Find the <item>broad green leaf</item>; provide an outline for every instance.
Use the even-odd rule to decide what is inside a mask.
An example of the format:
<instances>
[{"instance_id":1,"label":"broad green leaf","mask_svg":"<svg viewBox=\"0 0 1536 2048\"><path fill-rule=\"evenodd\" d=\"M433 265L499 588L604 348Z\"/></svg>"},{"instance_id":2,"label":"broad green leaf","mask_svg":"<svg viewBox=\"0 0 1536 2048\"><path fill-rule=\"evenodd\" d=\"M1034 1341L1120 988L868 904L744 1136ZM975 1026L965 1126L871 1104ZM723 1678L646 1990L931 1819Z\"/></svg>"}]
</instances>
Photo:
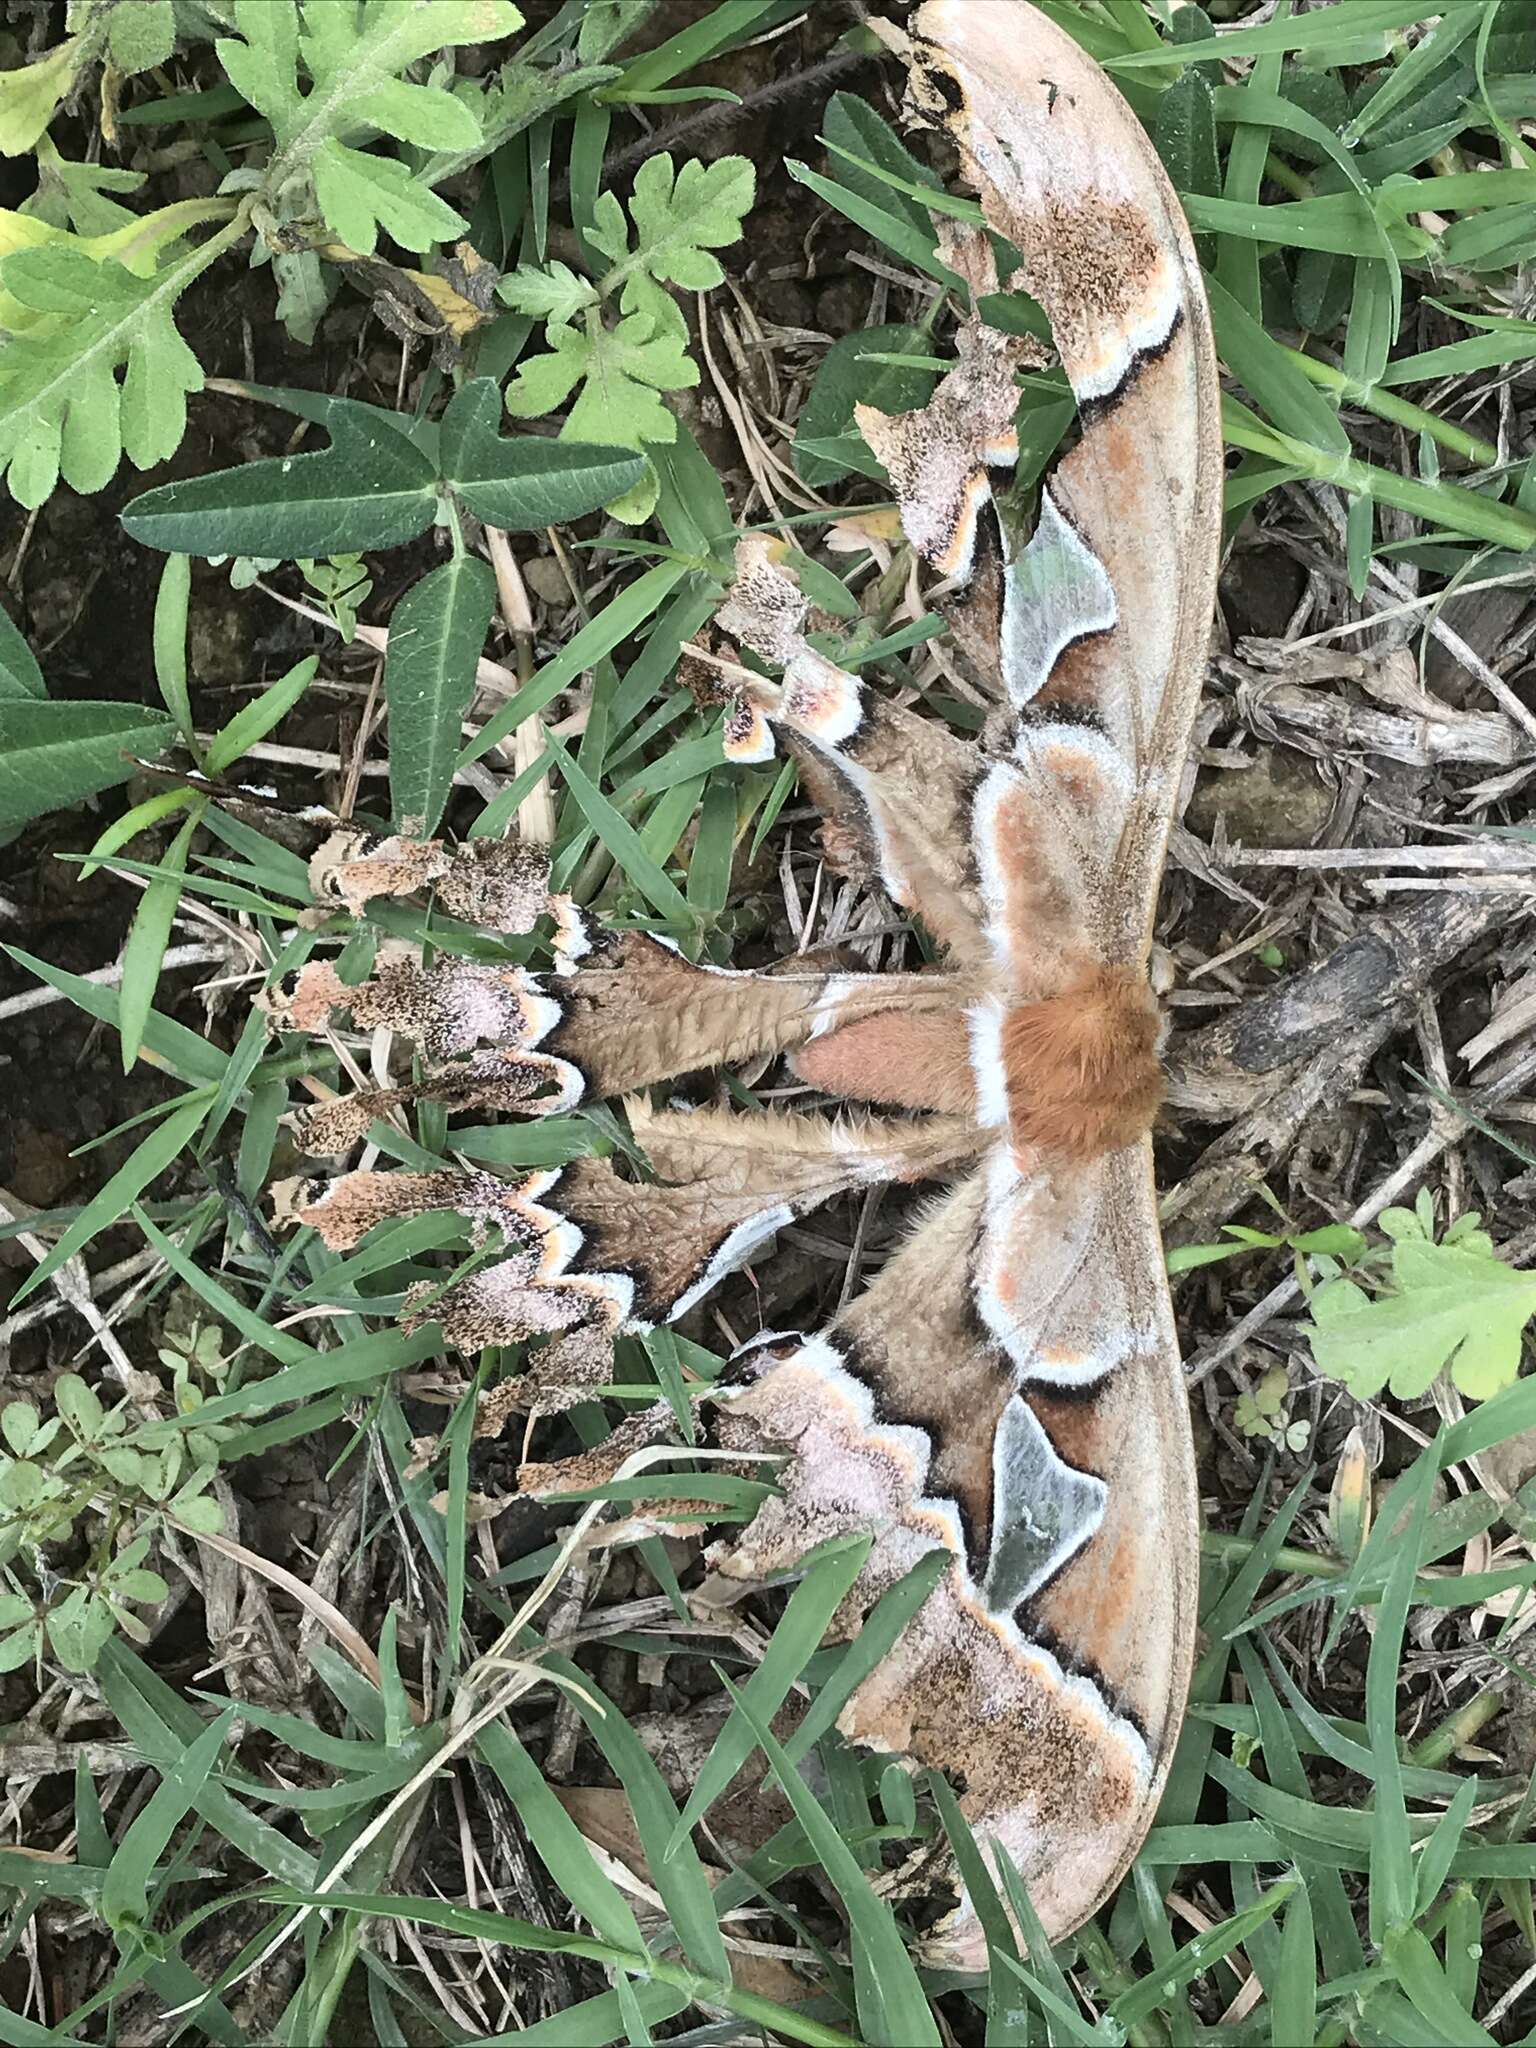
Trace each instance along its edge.
<instances>
[{"instance_id":1,"label":"broad green leaf","mask_svg":"<svg viewBox=\"0 0 1536 2048\"><path fill-rule=\"evenodd\" d=\"M496 600L496 580L486 563L464 553L440 565L412 586L391 614L384 678L387 705L391 802L396 829L414 837L430 837L441 818L462 743L460 726L473 696L476 670Z\"/></svg>"},{"instance_id":2,"label":"broad green leaf","mask_svg":"<svg viewBox=\"0 0 1536 2048\"><path fill-rule=\"evenodd\" d=\"M838 180L870 203L905 214L916 232L931 237L933 230L924 202L871 175L856 159L862 159L910 184L943 190L933 173L910 153L887 122L865 101L841 91L830 98L822 121L822 138L830 146L844 153L835 160Z\"/></svg>"},{"instance_id":3,"label":"broad green leaf","mask_svg":"<svg viewBox=\"0 0 1536 2048\"><path fill-rule=\"evenodd\" d=\"M33 149L43 135L63 99L72 89L77 67L88 58L89 48L83 37L73 37L47 53L36 62L0 72L0 155L17 156Z\"/></svg>"},{"instance_id":4,"label":"broad green leaf","mask_svg":"<svg viewBox=\"0 0 1536 2048\"><path fill-rule=\"evenodd\" d=\"M0 704L12 699L29 700L46 699L46 683L40 668L27 642L5 608L0 605Z\"/></svg>"},{"instance_id":5,"label":"broad green leaf","mask_svg":"<svg viewBox=\"0 0 1536 2048\"><path fill-rule=\"evenodd\" d=\"M889 414L909 411L924 404L932 391L935 373L928 369L866 359L896 355L930 356L933 339L918 326L889 323L841 336L822 359L796 424L794 462L801 479L818 490L854 470L877 478L884 474L854 425L854 405L862 402ZM846 437L847 454L828 452L828 444Z\"/></svg>"},{"instance_id":6,"label":"broad green leaf","mask_svg":"<svg viewBox=\"0 0 1536 2048\"><path fill-rule=\"evenodd\" d=\"M176 23L172 0L136 0L134 5L114 7L108 17L108 39L112 62L123 73L130 75L149 70L168 61L174 52L176 37Z\"/></svg>"},{"instance_id":7,"label":"broad green leaf","mask_svg":"<svg viewBox=\"0 0 1536 2048\"><path fill-rule=\"evenodd\" d=\"M389 79L356 102L355 112L364 122L397 139L430 150L474 149L482 135L473 108L444 89Z\"/></svg>"},{"instance_id":8,"label":"broad green leaf","mask_svg":"<svg viewBox=\"0 0 1536 2048\"><path fill-rule=\"evenodd\" d=\"M0 694L0 831L15 827L49 811L68 808L129 778L135 771L131 755L154 758L174 737L174 723L162 710L133 705L87 701L52 702Z\"/></svg>"},{"instance_id":9,"label":"broad green leaf","mask_svg":"<svg viewBox=\"0 0 1536 2048\"><path fill-rule=\"evenodd\" d=\"M46 1626L51 1650L66 1670L79 1674L90 1673L115 1630L116 1621L108 1601L83 1586L77 1586L49 1609ZM12 1474L29 1469L18 1465L11 1468Z\"/></svg>"},{"instance_id":10,"label":"broad green leaf","mask_svg":"<svg viewBox=\"0 0 1536 2048\"><path fill-rule=\"evenodd\" d=\"M1154 142L1179 195L1194 194L1213 195L1220 191L1221 178L1217 144L1213 89L1202 70L1192 64L1159 99ZM1215 251L1208 239L1199 252L1203 261L1208 263ZM1181 10L1181 18L1186 18L1189 10Z\"/></svg>"},{"instance_id":11,"label":"broad green leaf","mask_svg":"<svg viewBox=\"0 0 1536 2048\"><path fill-rule=\"evenodd\" d=\"M441 423L440 458L444 478L473 513L487 523L512 531L535 531L576 518L600 508L635 487L647 473L647 465L626 440L615 446L595 446L564 436L555 441L534 433L505 439L499 433L501 397L492 379L478 378L465 385L451 401Z\"/></svg>"},{"instance_id":12,"label":"broad green leaf","mask_svg":"<svg viewBox=\"0 0 1536 2048\"><path fill-rule=\"evenodd\" d=\"M121 520L130 537L169 552L246 554L287 559L386 547L412 539L432 522L439 486L432 464L399 433L382 422L375 408L335 398L324 401L324 423L331 437L330 447L310 453L259 461L148 491L130 503Z\"/></svg>"}]
</instances>

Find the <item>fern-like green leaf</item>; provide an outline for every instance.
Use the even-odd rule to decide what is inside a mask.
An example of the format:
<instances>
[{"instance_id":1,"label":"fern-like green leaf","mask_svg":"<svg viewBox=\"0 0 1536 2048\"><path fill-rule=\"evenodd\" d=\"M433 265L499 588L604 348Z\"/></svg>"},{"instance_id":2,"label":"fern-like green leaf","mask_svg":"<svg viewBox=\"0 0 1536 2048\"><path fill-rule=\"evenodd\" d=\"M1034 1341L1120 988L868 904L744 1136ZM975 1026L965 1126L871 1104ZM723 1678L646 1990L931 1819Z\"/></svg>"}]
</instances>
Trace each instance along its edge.
<instances>
[{"instance_id":1,"label":"fern-like green leaf","mask_svg":"<svg viewBox=\"0 0 1536 2048\"><path fill-rule=\"evenodd\" d=\"M419 253L464 231L465 221L453 208L419 183L406 165L398 160L352 149L330 137L317 150L312 165L315 193L321 212L341 240L363 256L374 252L380 227L403 247Z\"/></svg>"},{"instance_id":2,"label":"fern-like green leaf","mask_svg":"<svg viewBox=\"0 0 1536 2048\"><path fill-rule=\"evenodd\" d=\"M202 388L203 370L175 327L171 311L182 290L210 259L207 244L150 277L137 276L118 260L96 261L77 244L57 242L10 255L0 267L4 292L32 313L54 316L11 342L0 361L0 468L8 468L11 495L30 509L46 500L59 476L80 493L98 491L111 479L123 453L144 469L174 453L185 429L186 395Z\"/></svg>"},{"instance_id":3,"label":"fern-like green leaf","mask_svg":"<svg viewBox=\"0 0 1536 2048\"><path fill-rule=\"evenodd\" d=\"M579 276L565 263L552 260L547 266L519 265L500 279L496 293L509 307L555 324L569 324L586 308L596 303L598 295L594 285Z\"/></svg>"},{"instance_id":4,"label":"fern-like green leaf","mask_svg":"<svg viewBox=\"0 0 1536 2048\"><path fill-rule=\"evenodd\" d=\"M522 16L504 0L389 0L237 0L235 21L241 36L220 38L216 49L228 79L272 125L274 183L303 172L324 140L375 130L435 150L454 150L476 139L480 128L471 109L442 87L406 84L400 76L422 57L458 43L481 43L520 28Z\"/></svg>"},{"instance_id":5,"label":"fern-like green leaf","mask_svg":"<svg viewBox=\"0 0 1536 2048\"><path fill-rule=\"evenodd\" d=\"M581 387L559 436L562 441L592 441L637 449L675 441L677 424L658 394L698 384L700 371L687 354L683 336L670 330L658 332L649 314L633 313L606 329L596 309L589 309L581 326L550 325L547 331L552 352L524 362L506 394L507 410L515 417L536 417L556 409ZM653 472L608 508L615 517L632 523L644 519L654 506L658 486Z\"/></svg>"},{"instance_id":6,"label":"fern-like green leaf","mask_svg":"<svg viewBox=\"0 0 1536 2048\"><path fill-rule=\"evenodd\" d=\"M690 159L676 172L671 155L664 152L648 158L636 174L630 205L634 246L618 199L609 191L598 198L591 239L614 266L600 286L605 295L618 288L622 312L650 314L658 334L667 326L684 333L683 317L665 286L669 282L694 291L717 287L725 273L711 250L737 242L755 195L755 173L748 158L733 155L709 164Z\"/></svg>"},{"instance_id":7,"label":"fern-like green leaf","mask_svg":"<svg viewBox=\"0 0 1536 2048\"><path fill-rule=\"evenodd\" d=\"M1391 1292L1374 1299L1348 1278L1329 1280L1313 1295L1310 1336L1318 1368L1343 1382L1358 1399L1371 1399L1386 1386L1399 1399L1421 1396L1448 1363L1453 1384L1469 1399L1487 1399L1512 1383L1519 1373L1524 1326L1536 1312L1536 1273L1516 1270L1497 1257L1485 1233L1453 1227L1439 1244L1426 1232L1406 1230L1393 1238Z\"/></svg>"},{"instance_id":8,"label":"fern-like green leaf","mask_svg":"<svg viewBox=\"0 0 1536 2048\"><path fill-rule=\"evenodd\" d=\"M438 49L505 36L521 25L521 15L504 0L301 0L236 0L237 35L219 39L215 48L229 80L272 127L275 147L264 179L269 198L289 194L296 181L313 180L321 210L342 239L367 254L374 248L378 225L416 251L464 228L461 217L414 183L404 163L345 147L376 133L432 151L475 149L482 136L475 108L442 85L409 82L402 74Z\"/></svg>"}]
</instances>

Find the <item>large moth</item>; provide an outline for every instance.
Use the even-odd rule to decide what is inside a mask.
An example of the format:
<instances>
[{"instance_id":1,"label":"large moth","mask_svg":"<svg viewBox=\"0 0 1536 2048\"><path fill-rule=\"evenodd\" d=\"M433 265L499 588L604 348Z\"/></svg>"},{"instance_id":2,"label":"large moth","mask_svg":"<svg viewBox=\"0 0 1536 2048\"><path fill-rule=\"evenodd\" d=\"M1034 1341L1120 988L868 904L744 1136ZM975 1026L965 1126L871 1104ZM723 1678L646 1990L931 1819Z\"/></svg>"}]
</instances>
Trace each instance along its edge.
<instances>
[{"instance_id":1,"label":"large moth","mask_svg":"<svg viewBox=\"0 0 1536 2048\"><path fill-rule=\"evenodd\" d=\"M990 229L1022 259L1011 279L1044 307L1079 413L1079 435L1043 485L1032 539L1006 560L988 478L1013 460L1017 342L968 314L955 366L920 413L859 418L892 479L913 546L965 589L956 622L994 668L995 709L978 744L881 696L807 641L805 601L765 540L743 542L735 588L717 623L781 679L727 661L727 749L744 760L787 746L827 821L828 858L866 866L944 949L937 971L894 975L711 971L643 933L595 934L546 888L537 856L517 847L340 846L320 863L322 889L352 906L435 879L457 914L514 931L553 909L562 947L553 976L385 949L360 987L315 963L271 997L281 1024L317 1029L337 1010L415 1039L422 1078L325 1103L308 1118L310 1150L344 1152L379 1115L416 1096L531 1115L624 1094L651 1179L588 1159L513 1186L483 1172L355 1173L299 1185L288 1206L343 1249L381 1219L449 1207L503 1233L507 1255L435 1298L430 1311L460 1348L541 1336L503 1405L548 1410L605 1378L612 1336L676 1317L797 1213L873 1179L949 1182L866 1290L823 1330L759 1335L730 1363L716 1426L728 1446L789 1450L778 1493L717 1565L744 1580L788 1571L822 1540L862 1526L876 1538L853 1600L861 1610L935 1546L953 1558L923 1610L842 1713L848 1737L954 1774L974 1829L1008 1847L1053 1937L1090 1915L1126 1870L1149 1824L1179 1724L1195 1629L1196 1495L1189 1426L1157 1232L1148 1133L1159 1102L1160 1016L1147 981L1155 898L1207 646L1222 494L1215 368L1198 269L1179 206L1138 124L1092 61L1027 0L928 0L892 40L908 64L910 113L952 137ZM845 1117L654 1110L633 1092L691 1070L763 1054L786 1054L803 1080L874 1111ZM977 295L996 285L987 237L951 232L945 250ZM934 1946L951 1962L980 1961L978 1925L964 1904ZM524 1468L530 1488L569 1483L567 1467ZM618 1432L616 1451L659 1425L645 1417Z\"/></svg>"}]
</instances>

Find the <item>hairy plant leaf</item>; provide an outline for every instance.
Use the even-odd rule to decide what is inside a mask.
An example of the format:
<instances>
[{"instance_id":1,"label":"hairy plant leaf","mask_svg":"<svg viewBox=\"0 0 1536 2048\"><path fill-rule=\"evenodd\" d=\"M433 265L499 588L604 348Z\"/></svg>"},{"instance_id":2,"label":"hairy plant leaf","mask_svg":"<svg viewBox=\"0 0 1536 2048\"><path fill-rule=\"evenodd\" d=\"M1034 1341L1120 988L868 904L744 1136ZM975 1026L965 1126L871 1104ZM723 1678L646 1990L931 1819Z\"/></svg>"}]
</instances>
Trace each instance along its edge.
<instances>
[{"instance_id":1,"label":"hairy plant leaf","mask_svg":"<svg viewBox=\"0 0 1536 2048\"><path fill-rule=\"evenodd\" d=\"M380 227L404 248L420 253L465 231L464 217L422 185L408 166L396 159L354 150L329 137L316 152L312 166L317 201L324 216L341 240L363 256L374 252Z\"/></svg>"},{"instance_id":2,"label":"hairy plant leaf","mask_svg":"<svg viewBox=\"0 0 1536 2048\"><path fill-rule=\"evenodd\" d=\"M287 559L391 546L413 538L432 522L439 484L432 463L387 423L377 408L335 398L322 401L322 419L331 437L330 447L311 453L256 462L152 490L133 500L121 516L129 536L169 552L246 554Z\"/></svg>"},{"instance_id":3,"label":"hairy plant leaf","mask_svg":"<svg viewBox=\"0 0 1536 2048\"><path fill-rule=\"evenodd\" d=\"M476 668L496 599L496 580L487 565L472 555L458 555L431 571L408 591L391 614L384 680L388 711L389 761L392 809L396 829L414 837L430 837L442 815L462 742L459 727L473 695Z\"/></svg>"},{"instance_id":4,"label":"hairy plant leaf","mask_svg":"<svg viewBox=\"0 0 1536 2048\"><path fill-rule=\"evenodd\" d=\"M30 509L45 501L59 477L82 494L101 489L113 475L124 452L141 469L173 454L185 429L187 394L202 389L203 371L171 318L174 301L210 259L208 245L190 252L150 277L137 276L120 261L97 261L78 243L63 241L21 251L0 261L0 284L10 299L39 314L60 316L12 338L0 355L0 467L8 467L11 495Z\"/></svg>"},{"instance_id":5,"label":"hairy plant leaf","mask_svg":"<svg viewBox=\"0 0 1536 2048\"><path fill-rule=\"evenodd\" d=\"M506 393L507 410L515 417L533 418L556 409L581 387L561 432L561 438L615 443L638 449L647 443L668 444L676 437L676 423L659 395L661 391L691 387L699 383L699 372L677 333L657 332L651 314L634 312L607 329L596 312L589 309L583 326L550 328L551 353L525 361ZM616 517L633 522L647 517L654 504L657 488L653 473L610 508Z\"/></svg>"},{"instance_id":6,"label":"hairy plant leaf","mask_svg":"<svg viewBox=\"0 0 1536 2048\"><path fill-rule=\"evenodd\" d=\"M43 135L58 107L73 86L76 70L87 54L83 38L73 37L31 64L0 72L0 155L15 156L31 150Z\"/></svg>"},{"instance_id":7,"label":"hairy plant leaf","mask_svg":"<svg viewBox=\"0 0 1536 2048\"><path fill-rule=\"evenodd\" d=\"M0 830L10 829L51 810L66 808L128 779L135 771L130 755L155 755L174 737L175 723L162 709L96 701L48 702L37 698L0 698Z\"/></svg>"},{"instance_id":8,"label":"hairy plant leaf","mask_svg":"<svg viewBox=\"0 0 1536 2048\"><path fill-rule=\"evenodd\" d=\"M145 183L145 174L96 163L66 161L47 136L40 138L35 151L38 174L38 187L23 204L21 213L62 231L72 230L83 238L105 236L126 228L140 230L143 218L105 195L138 192Z\"/></svg>"},{"instance_id":9,"label":"hairy plant leaf","mask_svg":"<svg viewBox=\"0 0 1536 2048\"><path fill-rule=\"evenodd\" d=\"M501 278L497 286L497 295L511 308L556 324L569 324L585 308L596 303L598 298L597 287L560 261L551 261L546 267L522 263Z\"/></svg>"},{"instance_id":10,"label":"hairy plant leaf","mask_svg":"<svg viewBox=\"0 0 1536 2048\"><path fill-rule=\"evenodd\" d=\"M607 330L594 315L582 329L560 327L550 336L553 353L525 362L507 393L507 407L514 417L536 417L559 407L579 384L582 388L563 431L575 438L604 438L632 446L673 440L676 424L660 400L659 391L696 386L700 374L675 335L654 333L650 315L634 313Z\"/></svg>"},{"instance_id":11,"label":"hairy plant leaf","mask_svg":"<svg viewBox=\"0 0 1536 2048\"><path fill-rule=\"evenodd\" d=\"M942 190L934 173L911 154L888 123L866 102L846 93L836 93L829 102L822 122L822 139L831 147L847 153L837 158L835 168L838 180L870 203L905 215L916 233L931 239L933 230L928 210L920 200L890 185L864 168L859 158L911 184Z\"/></svg>"},{"instance_id":12,"label":"hairy plant leaf","mask_svg":"<svg viewBox=\"0 0 1536 2048\"><path fill-rule=\"evenodd\" d=\"M602 285L605 292L619 286L621 311L650 313L659 335L668 328L684 333L682 316L663 286L671 282L691 290L707 290L721 283L724 273L712 250L740 240L743 220L755 197L755 173L748 158L728 156L709 164L691 159L676 171L670 154L663 151L646 159L636 174L629 209L636 239L632 250L621 204L610 191L598 196L590 238L614 266Z\"/></svg>"},{"instance_id":13,"label":"hairy plant leaf","mask_svg":"<svg viewBox=\"0 0 1536 2048\"><path fill-rule=\"evenodd\" d=\"M415 0L361 0L358 7L327 0L236 0L236 37L221 37L214 47L226 77L273 127L275 183L304 171L324 140L378 129L400 141L417 141L435 151L479 138L479 126L471 109L440 86L401 86L401 74L432 51L513 34L523 19L507 0L432 0L432 6L418 6Z\"/></svg>"},{"instance_id":14,"label":"hairy plant leaf","mask_svg":"<svg viewBox=\"0 0 1536 2048\"><path fill-rule=\"evenodd\" d=\"M172 0L135 0L134 6L114 6L108 18L108 45L113 65L128 76L142 72L166 62L175 51L176 23Z\"/></svg>"}]
</instances>

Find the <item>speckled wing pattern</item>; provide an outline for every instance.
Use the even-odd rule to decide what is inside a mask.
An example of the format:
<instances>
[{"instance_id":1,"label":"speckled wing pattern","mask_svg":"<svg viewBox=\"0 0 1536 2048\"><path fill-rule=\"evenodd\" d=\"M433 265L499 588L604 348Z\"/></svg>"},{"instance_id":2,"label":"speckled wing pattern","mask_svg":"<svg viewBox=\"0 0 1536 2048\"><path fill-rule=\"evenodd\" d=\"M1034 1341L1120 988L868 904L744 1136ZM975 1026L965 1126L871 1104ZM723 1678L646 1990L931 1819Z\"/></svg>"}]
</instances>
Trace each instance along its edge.
<instances>
[{"instance_id":1,"label":"speckled wing pattern","mask_svg":"<svg viewBox=\"0 0 1536 2048\"><path fill-rule=\"evenodd\" d=\"M1209 636L1222 491L1215 369L1198 269L1177 202L1139 125L1097 67L1028 0L928 0L890 40L909 66L908 112L952 137L990 229L1020 253L1013 279L1045 308L1080 414L1080 435L1044 484L1033 538L1009 561L988 507L993 473L1016 459L1011 383L1026 347L966 316L953 370L919 413L860 418L893 483L913 547L997 614L974 640L996 648L998 707L978 744L886 698L811 645L806 603L774 542L748 536L719 625L760 667L717 658L731 757L790 751L826 821L827 856L921 918L946 956L936 970L906 976L709 969L643 933L592 935L531 854L352 844L332 849L316 894L355 906L423 883L457 891L466 919L503 906L515 931L554 919L554 973L384 948L360 984L316 961L270 994L275 1022L291 1028L389 1027L417 1044L417 1078L317 1104L301 1125L311 1152L347 1152L376 1116L418 1099L539 1116L622 1095L648 1174L587 1158L513 1185L470 1170L350 1174L289 1184L281 1207L344 1249L380 1220L445 1207L502 1236L507 1255L406 1311L433 1315L462 1349L535 1337L513 1405L551 1410L604 1380L612 1337L677 1317L792 1218L848 1189L884 1180L950 1183L867 1289L819 1333L764 1333L726 1368L715 1425L728 1448L789 1450L777 1493L713 1562L742 1579L785 1573L839 1531L872 1528L876 1539L850 1603L861 1612L936 1546L953 1560L920 1613L842 1712L845 1735L956 1776L977 1835L1007 1846L1053 1938L1090 1915L1128 1867L1150 1822L1178 1729L1194 1637L1197 1509L1188 1417L1163 1270L1147 1135L1159 1101L1160 1014L1146 982L1155 895ZM837 1117L654 1110L637 1091L691 1070L766 1053L787 1056L802 1079L868 1109ZM945 224L945 254L978 297L996 285L987 237ZM929 1944L936 1960L979 1966L985 1947L965 1901ZM593 1482L592 1455L523 1471L529 1491Z\"/></svg>"}]
</instances>

